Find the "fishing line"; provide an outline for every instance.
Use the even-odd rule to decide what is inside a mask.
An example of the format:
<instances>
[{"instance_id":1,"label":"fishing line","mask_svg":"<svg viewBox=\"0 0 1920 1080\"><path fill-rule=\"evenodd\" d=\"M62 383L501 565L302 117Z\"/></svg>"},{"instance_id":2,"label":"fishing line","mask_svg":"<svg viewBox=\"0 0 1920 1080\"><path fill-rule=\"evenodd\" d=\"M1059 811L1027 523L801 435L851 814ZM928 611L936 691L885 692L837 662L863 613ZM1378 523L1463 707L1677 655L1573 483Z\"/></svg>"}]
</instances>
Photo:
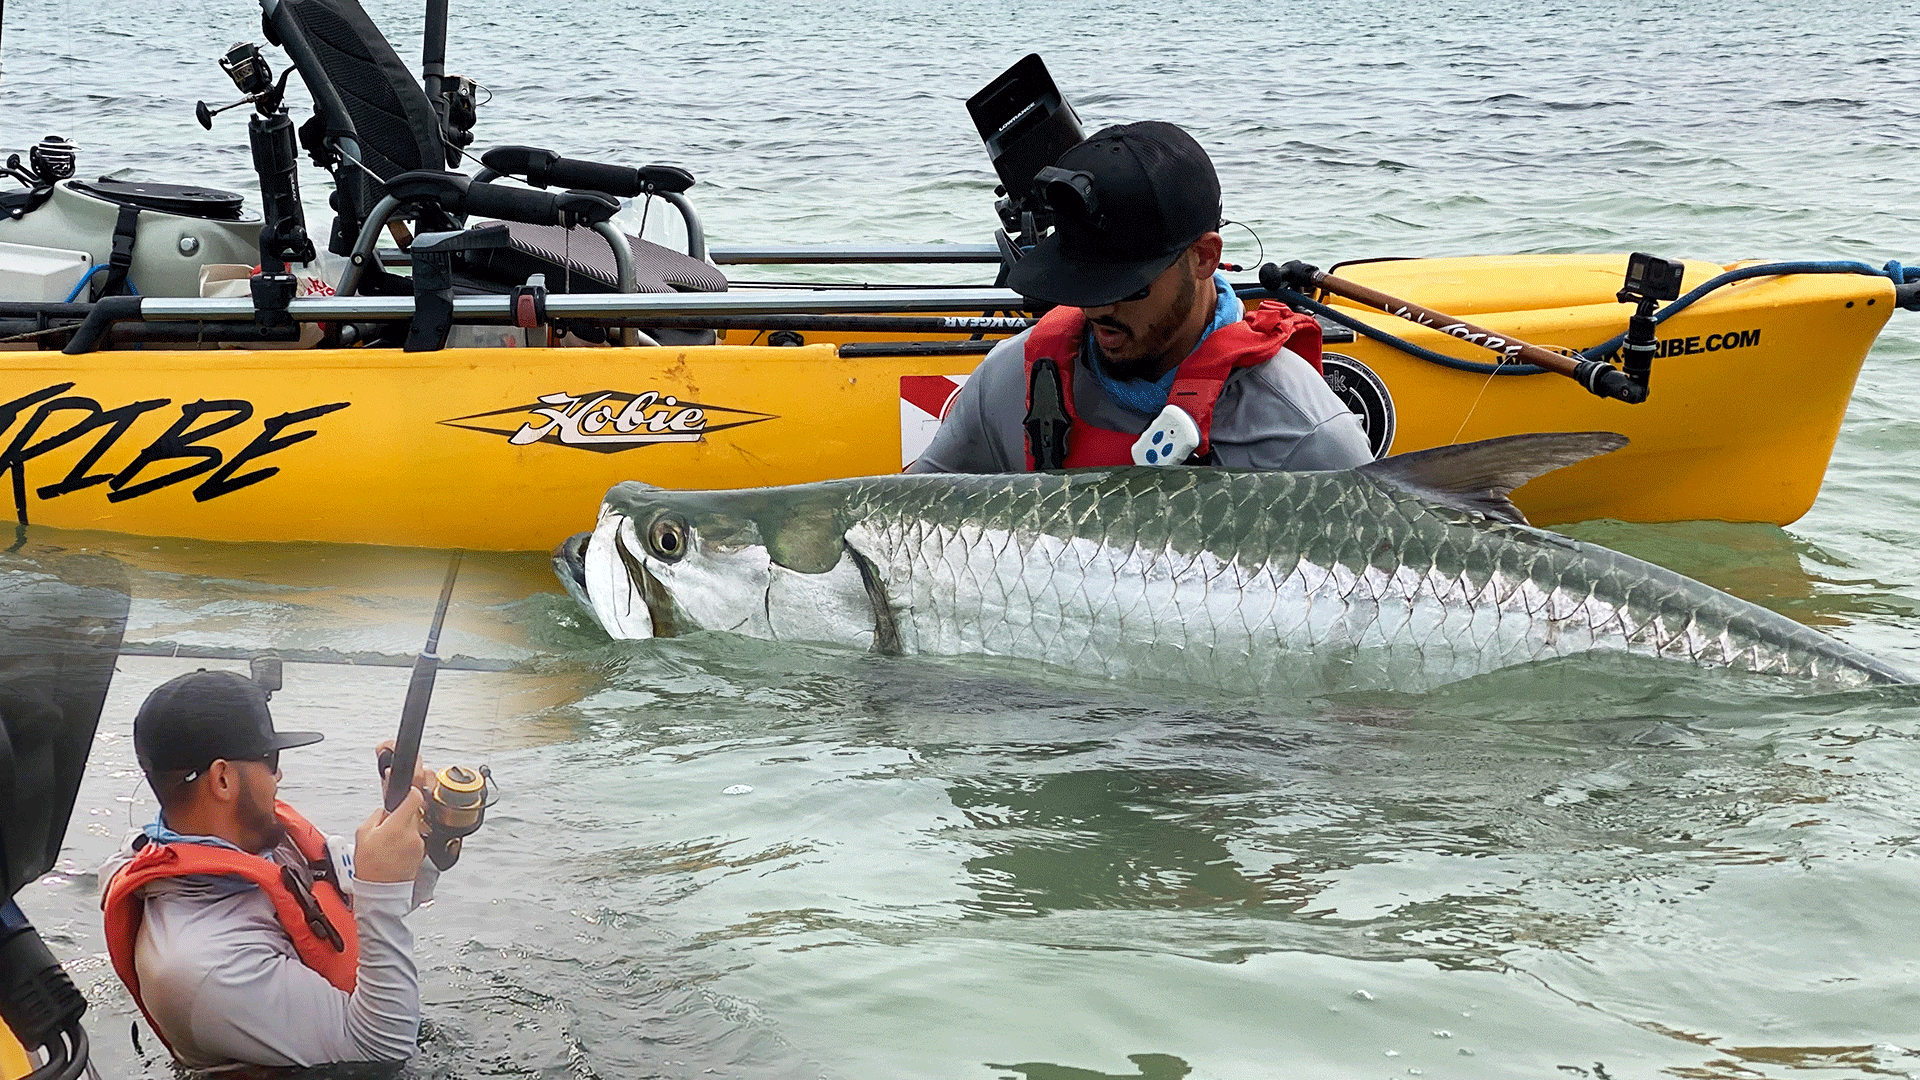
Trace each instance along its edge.
<instances>
[{"instance_id":1,"label":"fishing line","mask_svg":"<svg viewBox=\"0 0 1920 1080\"><path fill-rule=\"evenodd\" d=\"M1462 433L1481 400L1487 387L1491 384L1498 371L1499 367L1506 362L1507 357L1503 356L1494 366L1494 370L1487 373L1481 386L1463 416L1461 421L1454 434L1449 440L1449 445L1457 444Z\"/></svg>"},{"instance_id":2,"label":"fishing line","mask_svg":"<svg viewBox=\"0 0 1920 1080\"><path fill-rule=\"evenodd\" d=\"M135 780L126 800L127 825L130 832L142 828L135 820L135 803L141 800L140 791L145 782L143 776L139 779Z\"/></svg>"},{"instance_id":3,"label":"fishing line","mask_svg":"<svg viewBox=\"0 0 1920 1080\"><path fill-rule=\"evenodd\" d=\"M1255 239L1258 249L1256 258L1251 265L1257 267L1264 263L1264 242L1257 232L1244 222L1227 220L1222 222L1222 225L1235 225L1247 231ZM1236 272L1242 269L1241 267L1230 267Z\"/></svg>"},{"instance_id":4,"label":"fishing line","mask_svg":"<svg viewBox=\"0 0 1920 1080\"><path fill-rule=\"evenodd\" d=\"M341 153L340 160L351 163L363 171L384 189L387 181L357 157Z\"/></svg>"},{"instance_id":5,"label":"fishing line","mask_svg":"<svg viewBox=\"0 0 1920 1080\"><path fill-rule=\"evenodd\" d=\"M1487 373L1485 378L1454 434L1449 441L1449 445L1457 445L1463 431L1484 395L1485 391L1499 373L1500 366L1509 363L1509 358L1503 354ZM1570 355L1577 359L1582 357L1575 351L1563 346L1544 346L1542 347L1562 355Z\"/></svg>"}]
</instances>

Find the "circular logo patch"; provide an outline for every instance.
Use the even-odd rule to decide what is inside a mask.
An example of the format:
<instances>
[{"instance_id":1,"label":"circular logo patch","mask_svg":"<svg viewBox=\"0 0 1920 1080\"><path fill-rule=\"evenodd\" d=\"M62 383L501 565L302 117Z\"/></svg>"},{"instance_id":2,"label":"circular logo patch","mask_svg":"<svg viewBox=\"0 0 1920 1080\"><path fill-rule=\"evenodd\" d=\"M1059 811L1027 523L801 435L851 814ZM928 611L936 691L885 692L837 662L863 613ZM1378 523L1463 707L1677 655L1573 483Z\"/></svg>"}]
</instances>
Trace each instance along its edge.
<instances>
[{"instance_id":1,"label":"circular logo patch","mask_svg":"<svg viewBox=\"0 0 1920 1080\"><path fill-rule=\"evenodd\" d=\"M1390 451L1395 433L1395 413L1393 401L1385 383L1361 361L1343 354L1325 353L1322 358L1323 377L1336 396L1360 417L1369 439L1370 447L1376 459L1383 457Z\"/></svg>"}]
</instances>

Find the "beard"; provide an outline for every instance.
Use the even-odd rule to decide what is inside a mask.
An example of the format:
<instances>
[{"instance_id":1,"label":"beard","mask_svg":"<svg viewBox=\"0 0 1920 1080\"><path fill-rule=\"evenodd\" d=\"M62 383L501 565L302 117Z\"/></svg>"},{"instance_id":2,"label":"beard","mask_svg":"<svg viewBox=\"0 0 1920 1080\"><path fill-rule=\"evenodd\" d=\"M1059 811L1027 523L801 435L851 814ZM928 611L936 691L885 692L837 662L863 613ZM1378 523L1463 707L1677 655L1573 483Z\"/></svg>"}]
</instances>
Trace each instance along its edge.
<instances>
[{"instance_id":1,"label":"beard","mask_svg":"<svg viewBox=\"0 0 1920 1080\"><path fill-rule=\"evenodd\" d=\"M266 851L278 847L286 838L286 830L275 812L274 799L265 791L265 786L243 772L241 795L237 808L241 825L251 833L255 842L247 846L248 850L256 852Z\"/></svg>"},{"instance_id":2,"label":"beard","mask_svg":"<svg viewBox=\"0 0 1920 1080\"><path fill-rule=\"evenodd\" d=\"M1174 366L1184 357L1172 358L1167 355L1170 345L1191 313L1198 291L1194 277L1181 274L1174 302L1159 318L1149 323L1144 332L1135 336L1130 326L1110 316L1089 320L1094 324L1124 331L1134 338L1140 350L1140 356L1117 360L1102 354L1100 358L1109 374L1121 380L1155 381L1164 373L1163 368Z\"/></svg>"}]
</instances>

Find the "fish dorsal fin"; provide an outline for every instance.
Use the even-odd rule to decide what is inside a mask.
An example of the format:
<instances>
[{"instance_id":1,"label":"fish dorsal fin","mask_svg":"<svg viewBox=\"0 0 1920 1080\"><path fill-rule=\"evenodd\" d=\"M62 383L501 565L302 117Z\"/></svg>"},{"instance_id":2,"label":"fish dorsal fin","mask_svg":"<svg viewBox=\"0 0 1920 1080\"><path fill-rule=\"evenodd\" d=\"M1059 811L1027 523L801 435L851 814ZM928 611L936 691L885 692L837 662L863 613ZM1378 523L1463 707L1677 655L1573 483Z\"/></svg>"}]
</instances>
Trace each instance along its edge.
<instances>
[{"instance_id":1,"label":"fish dorsal fin","mask_svg":"<svg viewBox=\"0 0 1920 1080\"><path fill-rule=\"evenodd\" d=\"M1538 476L1626 446L1628 438L1611 432L1574 432L1570 433L1530 433L1429 449L1390 457L1359 466L1359 472L1439 502L1514 524L1527 524L1525 517L1508 498L1515 489Z\"/></svg>"}]
</instances>

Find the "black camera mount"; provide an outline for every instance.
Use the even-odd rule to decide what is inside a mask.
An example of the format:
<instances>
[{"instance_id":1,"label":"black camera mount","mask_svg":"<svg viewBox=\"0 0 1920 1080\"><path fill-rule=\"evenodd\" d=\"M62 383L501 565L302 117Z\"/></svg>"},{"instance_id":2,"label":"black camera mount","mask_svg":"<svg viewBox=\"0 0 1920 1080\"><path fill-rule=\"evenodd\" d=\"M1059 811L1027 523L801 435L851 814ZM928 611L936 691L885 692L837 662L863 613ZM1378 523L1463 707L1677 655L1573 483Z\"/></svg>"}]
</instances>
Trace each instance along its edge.
<instances>
[{"instance_id":1,"label":"black camera mount","mask_svg":"<svg viewBox=\"0 0 1920 1080\"><path fill-rule=\"evenodd\" d=\"M1624 374L1643 389L1648 387L1652 362L1657 353L1656 321L1653 316L1658 302L1676 300L1680 294L1684 272L1684 263L1638 252L1629 255L1623 288L1615 295L1620 303L1636 303L1636 310L1629 320L1628 331L1620 347Z\"/></svg>"}]
</instances>

